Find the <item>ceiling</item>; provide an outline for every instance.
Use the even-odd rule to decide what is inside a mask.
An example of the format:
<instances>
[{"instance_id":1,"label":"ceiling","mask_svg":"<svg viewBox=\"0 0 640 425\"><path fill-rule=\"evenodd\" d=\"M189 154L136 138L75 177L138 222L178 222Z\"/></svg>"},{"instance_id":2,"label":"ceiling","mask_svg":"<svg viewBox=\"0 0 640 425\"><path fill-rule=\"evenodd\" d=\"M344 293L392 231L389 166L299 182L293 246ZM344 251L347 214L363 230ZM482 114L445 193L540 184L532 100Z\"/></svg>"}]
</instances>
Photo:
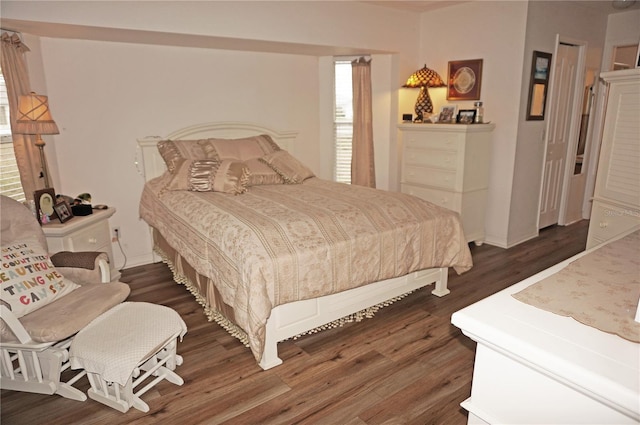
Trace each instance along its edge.
<instances>
[{"instance_id":1,"label":"ceiling","mask_svg":"<svg viewBox=\"0 0 640 425\"><path fill-rule=\"evenodd\" d=\"M392 8L400 10L405 10L420 13L473 1L488 1L486 0L393 0L362 0L362 2L379 6ZM634 0L574 0L582 6L599 10L603 13L610 14L632 9L640 9L640 1ZM525 0L515 0L519 2ZM540 0L530 0L534 2ZM558 1L556 0L546 0L549 1Z\"/></svg>"},{"instance_id":2,"label":"ceiling","mask_svg":"<svg viewBox=\"0 0 640 425\"><path fill-rule=\"evenodd\" d=\"M397 9L411 11L420 13L467 2L470 0L463 1L447 0L409 0L405 1L401 0L371 0L367 1L363 1L363 3L373 4L375 5Z\"/></svg>"},{"instance_id":3,"label":"ceiling","mask_svg":"<svg viewBox=\"0 0 640 425\"><path fill-rule=\"evenodd\" d=\"M4 18L2 22L3 29L12 30L44 37L53 37L78 39L165 45L254 51L324 56L339 55L354 55L362 53L360 49L347 47L309 45L305 44L254 40L244 40L221 37L148 31L91 27L80 25L38 22L9 19ZM364 3L417 13L421 13L465 3L472 1L489 1L482 0L358 0ZM599 9L604 15L633 9L640 9L640 0L574 0L582 6ZM632 3L630 7L624 8L614 8L614 3L626 5ZM383 51L371 50L367 53L390 53ZM332 0L336 1L355 1L353 0Z\"/></svg>"}]
</instances>

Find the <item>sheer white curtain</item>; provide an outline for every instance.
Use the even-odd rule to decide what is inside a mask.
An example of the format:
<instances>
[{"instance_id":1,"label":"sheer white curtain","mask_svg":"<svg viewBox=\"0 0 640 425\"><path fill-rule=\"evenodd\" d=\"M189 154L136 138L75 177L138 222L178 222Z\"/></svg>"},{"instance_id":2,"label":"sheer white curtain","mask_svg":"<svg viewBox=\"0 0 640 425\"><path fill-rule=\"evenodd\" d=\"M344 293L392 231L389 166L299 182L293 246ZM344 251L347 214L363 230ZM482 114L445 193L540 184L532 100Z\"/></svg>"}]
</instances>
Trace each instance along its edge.
<instances>
[{"instance_id":1,"label":"sheer white curtain","mask_svg":"<svg viewBox=\"0 0 640 425\"><path fill-rule=\"evenodd\" d=\"M353 100L353 126L351 183L363 186L376 188L375 176L374 155L372 121L372 100L371 77L371 60L361 58L352 62Z\"/></svg>"},{"instance_id":2,"label":"sheer white curtain","mask_svg":"<svg viewBox=\"0 0 640 425\"><path fill-rule=\"evenodd\" d=\"M2 44L0 64L6 85L11 119L11 125L13 129L18 112L18 100L21 95L26 95L30 93L30 86L25 55L30 49L23 43L18 34L6 32L2 32L1 39ZM41 168L38 149L35 145L35 136L17 134L12 131L12 136L15 154L20 174L22 186L27 199L32 199L34 191L43 188L43 182L40 178Z\"/></svg>"}]
</instances>

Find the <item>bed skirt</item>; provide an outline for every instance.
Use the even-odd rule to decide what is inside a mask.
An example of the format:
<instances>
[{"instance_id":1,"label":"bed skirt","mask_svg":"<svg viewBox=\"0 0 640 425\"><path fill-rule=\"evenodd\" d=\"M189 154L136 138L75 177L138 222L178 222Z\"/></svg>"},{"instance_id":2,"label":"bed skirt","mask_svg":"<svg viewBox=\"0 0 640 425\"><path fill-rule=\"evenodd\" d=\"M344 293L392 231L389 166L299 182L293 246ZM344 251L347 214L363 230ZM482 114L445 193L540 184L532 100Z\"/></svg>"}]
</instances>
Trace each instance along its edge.
<instances>
[{"instance_id":1,"label":"bed skirt","mask_svg":"<svg viewBox=\"0 0 640 425\"><path fill-rule=\"evenodd\" d=\"M171 247L156 229L153 229L154 250L168 266L172 273L175 282L184 285L202 307L209 321L214 321L244 345L250 347L248 336L244 330L234 322L234 311L232 307L222 301L222 298L211 279L197 272L175 249ZM367 308L337 319L326 324L303 332L290 338L294 340L304 335L316 333L323 330L340 327L352 322L359 322L366 318L373 318L376 312L382 308L402 299L415 291L408 292Z\"/></svg>"}]
</instances>

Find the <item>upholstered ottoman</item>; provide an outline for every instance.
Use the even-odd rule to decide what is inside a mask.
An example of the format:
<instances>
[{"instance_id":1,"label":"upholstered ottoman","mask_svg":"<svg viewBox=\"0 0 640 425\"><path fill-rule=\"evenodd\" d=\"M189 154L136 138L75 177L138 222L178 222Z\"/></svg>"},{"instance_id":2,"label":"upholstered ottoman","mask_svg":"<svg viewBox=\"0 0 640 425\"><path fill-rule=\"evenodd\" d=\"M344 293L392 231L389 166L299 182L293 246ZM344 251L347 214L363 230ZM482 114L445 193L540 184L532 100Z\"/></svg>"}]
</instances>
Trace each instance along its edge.
<instances>
[{"instance_id":1,"label":"upholstered ottoman","mask_svg":"<svg viewBox=\"0 0 640 425\"><path fill-rule=\"evenodd\" d=\"M182 357L176 354L177 339L182 338L187 330L185 323L175 311L165 306L140 302L125 302L100 315L74 337L69 352L71 369L85 369L91 385L88 394L90 398L124 413L132 406L140 411L149 412L149 407L140 397L160 381L165 379L177 385L182 385L184 380L173 371L182 361ZM144 381L149 381L145 386L134 392Z\"/></svg>"}]
</instances>

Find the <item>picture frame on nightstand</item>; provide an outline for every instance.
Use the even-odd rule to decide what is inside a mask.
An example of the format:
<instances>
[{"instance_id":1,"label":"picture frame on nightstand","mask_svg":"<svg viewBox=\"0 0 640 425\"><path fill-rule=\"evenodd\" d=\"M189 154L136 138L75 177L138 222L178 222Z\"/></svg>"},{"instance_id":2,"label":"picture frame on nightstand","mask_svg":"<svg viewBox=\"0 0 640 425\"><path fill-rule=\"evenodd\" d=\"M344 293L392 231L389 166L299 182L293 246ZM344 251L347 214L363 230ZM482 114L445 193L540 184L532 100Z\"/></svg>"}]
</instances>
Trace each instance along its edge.
<instances>
[{"instance_id":1,"label":"picture frame on nightstand","mask_svg":"<svg viewBox=\"0 0 640 425\"><path fill-rule=\"evenodd\" d=\"M34 200L36 208L36 215L38 220L41 224L50 222L53 219L57 217L54 207L56 203L55 190L54 188L45 188L34 192Z\"/></svg>"},{"instance_id":2,"label":"picture frame on nightstand","mask_svg":"<svg viewBox=\"0 0 640 425\"><path fill-rule=\"evenodd\" d=\"M69 205L65 200L61 200L56 204L54 205L54 209L61 223L64 223L74 217L71 209Z\"/></svg>"}]
</instances>

